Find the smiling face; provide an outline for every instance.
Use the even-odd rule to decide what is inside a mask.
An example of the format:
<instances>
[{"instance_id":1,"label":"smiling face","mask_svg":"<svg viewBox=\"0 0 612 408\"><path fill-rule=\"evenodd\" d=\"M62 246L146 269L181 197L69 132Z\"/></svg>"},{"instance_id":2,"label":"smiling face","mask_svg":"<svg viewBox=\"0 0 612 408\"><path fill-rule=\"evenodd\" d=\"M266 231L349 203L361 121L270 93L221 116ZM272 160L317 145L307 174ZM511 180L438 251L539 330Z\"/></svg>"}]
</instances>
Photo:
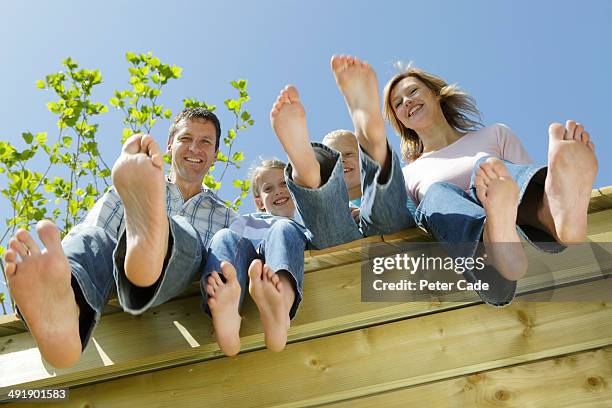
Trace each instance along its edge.
<instances>
[{"instance_id":1,"label":"smiling face","mask_svg":"<svg viewBox=\"0 0 612 408\"><path fill-rule=\"evenodd\" d=\"M338 133L324 139L322 143L336 150L340 153L343 166L343 173L345 182L349 190L360 186L360 174L359 161L358 144L355 136L349 132Z\"/></svg>"},{"instance_id":2,"label":"smiling face","mask_svg":"<svg viewBox=\"0 0 612 408\"><path fill-rule=\"evenodd\" d=\"M429 127L437 121L444 118L440 104L439 97L420 80L411 76L404 78L395 85L390 94L390 101L395 115L400 122L407 128L417 131L425 129Z\"/></svg>"},{"instance_id":3,"label":"smiling face","mask_svg":"<svg viewBox=\"0 0 612 408\"><path fill-rule=\"evenodd\" d=\"M216 157L216 151L215 147L216 139L216 129L213 123L209 121L200 119L186 119L177 123L177 130L173 138L168 140L167 151L171 157L172 161L171 181L180 186L188 186L200 188L204 177L208 172Z\"/></svg>"},{"instance_id":4,"label":"smiling face","mask_svg":"<svg viewBox=\"0 0 612 408\"><path fill-rule=\"evenodd\" d=\"M254 198L256 205L260 211L265 211L273 215L293 218L295 206L286 184L283 170L276 168L264 168L259 171L257 176L259 189L259 196Z\"/></svg>"}]
</instances>

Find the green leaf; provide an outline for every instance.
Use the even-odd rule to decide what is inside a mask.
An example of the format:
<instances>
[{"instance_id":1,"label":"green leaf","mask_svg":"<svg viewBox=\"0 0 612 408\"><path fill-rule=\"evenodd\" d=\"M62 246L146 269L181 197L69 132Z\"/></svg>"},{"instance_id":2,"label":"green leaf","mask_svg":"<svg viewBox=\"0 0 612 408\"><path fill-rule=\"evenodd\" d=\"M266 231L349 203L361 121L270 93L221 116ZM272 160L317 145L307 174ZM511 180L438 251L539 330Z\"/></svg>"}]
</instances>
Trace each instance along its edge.
<instances>
[{"instance_id":1,"label":"green leaf","mask_svg":"<svg viewBox=\"0 0 612 408\"><path fill-rule=\"evenodd\" d=\"M37 144L41 145L46 143L47 141L47 133L45 132L41 132L36 135L36 140Z\"/></svg>"},{"instance_id":2,"label":"green leaf","mask_svg":"<svg viewBox=\"0 0 612 408\"><path fill-rule=\"evenodd\" d=\"M22 137L27 144L31 144L34 138L33 134L29 132L24 132L23 134L22 132Z\"/></svg>"},{"instance_id":3,"label":"green leaf","mask_svg":"<svg viewBox=\"0 0 612 408\"><path fill-rule=\"evenodd\" d=\"M235 162L239 162L244 160L244 156L243 152L239 151L241 152L235 152L232 157L232 161Z\"/></svg>"},{"instance_id":4,"label":"green leaf","mask_svg":"<svg viewBox=\"0 0 612 408\"><path fill-rule=\"evenodd\" d=\"M182 73L182 68L178 67L175 65L174 64L171 68L171 71L174 78L180 78Z\"/></svg>"},{"instance_id":5,"label":"green leaf","mask_svg":"<svg viewBox=\"0 0 612 408\"><path fill-rule=\"evenodd\" d=\"M170 109L166 109L164 112L164 116L167 120L168 119L172 116L172 113Z\"/></svg>"},{"instance_id":6,"label":"green leaf","mask_svg":"<svg viewBox=\"0 0 612 408\"><path fill-rule=\"evenodd\" d=\"M126 52L125 57L127 61L131 63L135 63L138 62L138 58L134 53L130 52Z\"/></svg>"},{"instance_id":7,"label":"green leaf","mask_svg":"<svg viewBox=\"0 0 612 408\"><path fill-rule=\"evenodd\" d=\"M119 99L115 97L111 97L113 98L110 98L109 103L113 106L114 106L118 107L119 105Z\"/></svg>"},{"instance_id":8,"label":"green leaf","mask_svg":"<svg viewBox=\"0 0 612 408\"><path fill-rule=\"evenodd\" d=\"M45 87L45 85L44 81L41 80L37 80L36 83L37 88L42 89L46 88Z\"/></svg>"}]
</instances>

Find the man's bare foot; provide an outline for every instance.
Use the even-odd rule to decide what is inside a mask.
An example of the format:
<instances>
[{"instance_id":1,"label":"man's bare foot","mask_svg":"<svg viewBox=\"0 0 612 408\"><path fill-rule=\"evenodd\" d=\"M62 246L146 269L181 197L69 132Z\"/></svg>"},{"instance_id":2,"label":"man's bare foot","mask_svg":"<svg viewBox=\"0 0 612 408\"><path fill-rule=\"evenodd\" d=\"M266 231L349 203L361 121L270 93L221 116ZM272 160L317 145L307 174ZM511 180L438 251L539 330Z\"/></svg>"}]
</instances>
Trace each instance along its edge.
<instances>
[{"instance_id":1,"label":"man's bare foot","mask_svg":"<svg viewBox=\"0 0 612 408\"><path fill-rule=\"evenodd\" d=\"M527 271L527 261L516 227L517 214L519 201L519 188L517 184L511 177L506 167L500 159L492 157L485 160L480 166L476 173L475 182L477 196L485 209L486 217L483 239L490 260L504 278L515 281L521 278Z\"/></svg>"},{"instance_id":2,"label":"man's bare foot","mask_svg":"<svg viewBox=\"0 0 612 408\"><path fill-rule=\"evenodd\" d=\"M248 272L250 280L249 287L249 291L260 312L260 318L263 325L265 337L265 342L268 349L278 352L283 350L286 344L287 338L287 332L290 324L289 313L284 300L284 292L292 289L284 287L277 274L273 273L267 265L263 266L261 260L254 260L251 264Z\"/></svg>"},{"instance_id":3,"label":"man's bare foot","mask_svg":"<svg viewBox=\"0 0 612 408\"><path fill-rule=\"evenodd\" d=\"M163 155L158 145L150 135L138 135L131 136L125 143L120 156L113 166L112 175L113 183L124 205L126 222L126 239L127 249L124 264L126 277L135 285L143 287L149 287L157 281L161 273L167 249L169 229L166 211L165 184L163 166Z\"/></svg>"},{"instance_id":4,"label":"man's bare foot","mask_svg":"<svg viewBox=\"0 0 612 408\"><path fill-rule=\"evenodd\" d=\"M226 282L224 283L218 273L214 272L208 277L206 289L208 296L207 303L211 311L216 339L221 350L228 356L235 356L240 350L240 340L239 333L241 322L241 317L239 312L241 289L240 285L237 279L236 271L233 265L227 262L222 262L221 266L221 270Z\"/></svg>"},{"instance_id":5,"label":"man's bare foot","mask_svg":"<svg viewBox=\"0 0 612 408\"><path fill-rule=\"evenodd\" d=\"M6 266L5 270L10 292L38 345L41 354L53 367L64 368L73 366L78 362L82 350L79 332L79 310L71 284L71 269L62 249L59 231L51 221L45 220L39 222L36 229L39 237L46 248L42 251L29 233L24 230L19 230L9 243L9 249L5 255Z\"/></svg>"},{"instance_id":6,"label":"man's bare foot","mask_svg":"<svg viewBox=\"0 0 612 408\"><path fill-rule=\"evenodd\" d=\"M581 124L568 120L565 127L558 123L550 124L549 131L548 171L545 183L543 203L538 216L546 220L547 215L553 219L555 231L551 231L557 240L561 243L567 244L585 242L587 231L587 215L593 182L597 174L598 166L594 151L594 146L590 139L589 135Z\"/></svg>"},{"instance_id":7,"label":"man's bare foot","mask_svg":"<svg viewBox=\"0 0 612 408\"><path fill-rule=\"evenodd\" d=\"M333 55L331 61L331 67L338 85L345 98L355 129L355 133L359 143L368 154L384 168L388 166L389 159L384 121L380 109L380 104L378 88L378 83L375 72L369 64L351 56L339 56Z\"/></svg>"},{"instance_id":8,"label":"man's bare foot","mask_svg":"<svg viewBox=\"0 0 612 408\"><path fill-rule=\"evenodd\" d=\"M317 188L321 185L320 168L309 139L304 108L300 101L297 89L292 85L287 85L280 93L270 112L271 125L289 158L292 165L292 177L295 183L301 186L309 188Z\"/></svg>"}]
</instances>

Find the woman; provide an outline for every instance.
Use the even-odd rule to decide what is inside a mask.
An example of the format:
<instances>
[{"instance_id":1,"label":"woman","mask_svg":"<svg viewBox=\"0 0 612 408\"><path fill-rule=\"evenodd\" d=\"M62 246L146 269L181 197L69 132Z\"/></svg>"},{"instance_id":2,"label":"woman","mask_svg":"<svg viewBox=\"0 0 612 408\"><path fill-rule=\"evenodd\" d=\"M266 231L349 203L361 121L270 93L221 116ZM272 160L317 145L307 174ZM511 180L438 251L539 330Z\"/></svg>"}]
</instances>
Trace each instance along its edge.
<instances>
[{"instance_id":1,"label":"woman","mask_svg":"<svg viewBox=\"0 0 612 408\"><path fill-rule=\"evenodd\" d=\"M470 117L477 117L479 113L472 98L444 80L418 69L409 67L388 81L384 91L384 114L401 138L401 152L408 165L403 169L408 193L419 206L416 212L417 223L426 229L436 240L447 243L470 243L467 256L473 256L478 242L482 239L497 269L504 278L499 280L495 291L479 295L489 303L502 306L513 299L517 279L526 273L526 260L520 244L519 234L531 242L552 241L562 245L586 241L587 212L592 186L597 170L594 146L582 125L570 120L563 126L554 122L549 128L548 166L534 166L520 142L508 128L498 124L486 127ZM540 244L535 245L545 250L552 250ZM448 245L450 251L458 246ZM475 280L475 276L468 274L468 278ZM563 247L558 245L554 252Z\"/></svg>"}]
</instances>

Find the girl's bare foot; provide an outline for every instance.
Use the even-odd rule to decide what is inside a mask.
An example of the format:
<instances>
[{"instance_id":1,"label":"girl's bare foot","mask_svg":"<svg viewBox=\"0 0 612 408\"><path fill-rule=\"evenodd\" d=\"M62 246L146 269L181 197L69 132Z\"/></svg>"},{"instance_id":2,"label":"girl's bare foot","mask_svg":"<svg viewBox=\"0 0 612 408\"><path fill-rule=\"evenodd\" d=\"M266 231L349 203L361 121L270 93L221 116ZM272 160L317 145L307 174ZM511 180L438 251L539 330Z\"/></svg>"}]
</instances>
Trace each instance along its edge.
<instances>
[{"instance_id":1,"label":"girl's bare foot","mask_svg":"<svg viewBox=\"0 0 612 408\"><path fill-rule=\"evenodd\" d=\"M342 55L338 56L334 55L331 60L331 67L338 85L345 98L355 129L355 133L359 143L368 154L384 168L388 165L389 158L384 120L381 113L377 79L374 71L369 64L354 57Z\"/></svg>"},{"instance_id":2,"label":"girl's bare foot","mask_svg":"<svg viewBox=\"0 0 612 408\"><path fill-rule=\"evenodd\" d=\"M45 220L39 222L36 229L40 239L45 247L42 251L27 230L19 230L9 243L9 250L5 253L6 275L10 292L38 345L41 355L53 366L59 368L71 367L78 362L82 350L79 332L79 310L71 284L71 272L69 264L61 246L60 234L56 226L51 221Z\"/></svg>"},{"instance_id":3,"label":"girl's bare foot","mask_svg":"<svg viewBox=\"0 0 612 408\"><path fill-rule=\"evenodd\" d=\"M292 166L292 177L295 183L301 186L309 188L317 188L321 185L320 168L309 139L304 108L300 101L297 89L292 85L287 85L280 93L270 112L271 125L289 158Z\"/></svg>"},{"instance_id":4,"label":"girl's bare foot","mask_svg":"<svg viewBox=\"0 0 612 408\"><path fill-rule=\"evenodd\" d=\"M124 264L126 277L136 286L147 287L155 283L161 274L164 260L166 255L169 230L166 209L165 184L163 166L163 155L158 145L150 135L138 135L131 136L122 147L122 153L113 166L112 174L113 184L122 200L125 209L127 248Z\"/></svg>"},{"instance_id":5,"label":"girl's bare foot","mask_svg":"<svg viewBox=\"0 0 612 408\"><path fill-rule=\"evenodd\" d=\"M527 261L517 232L516 225L519 197L519 187L509 174L507 169L500 159L491 157L485 160L480 166L476 173L475 184L478 198L483 205L486 215L485 227L483 237L489 260L506 279L515 281L521 278L527 271Z\"/></svg>"},{"instance_id":6,"label":"girl's bare foot","mask_svg":"<svg viewBox=\"0 0 612 408\"><path fill-rule=\"evenodd\" d=\"M597 174L598 166L594 151L594 146L590 139L589 135L581 124L568 120L565 127L558 123L550 124L549 131L548 171L545 183L543 202L539 216L545 219L547 215L553 219L555 231L551 231L558 241L565 244L586 242L587 224L587 212L593 183Z\"/></svg>"},{"instance_id":7,"label":"girl's bare foot","mask_svg":"<svg viewBox=\"0 0 612 408\"><path fill-rule=\"evenodd\" d=\"M251 264L248 272L250 280L249 291L260 312L260 317L263 325L265 337L265 342L268 349L278 352L283 350L287 341L287 332L290 324L289 311L284 301L285 291L292 289L284 286L280 280L277 274L273 273L267 265L263 266L261 260L254 260Z\"/></svg>"},{"instance_id":8,"label":"girl's bare foot","mask_svg":"<svg viewBox=\"0 0 612 408\"><path fill-rule=\"evenodd\" d=\"M224 283L217 272L213 272L207 281L206 291L208 295L208 299L207 303L211 311L216 338L221 350L228 356L235 356L240 350L240 340L239 333L241 322L241 317L239 312L241 289L240 285L237 279L236 271L233 265L227 262L222 262L221 266L221 270L226 282Z\"/></svg>"}]
</instances>

